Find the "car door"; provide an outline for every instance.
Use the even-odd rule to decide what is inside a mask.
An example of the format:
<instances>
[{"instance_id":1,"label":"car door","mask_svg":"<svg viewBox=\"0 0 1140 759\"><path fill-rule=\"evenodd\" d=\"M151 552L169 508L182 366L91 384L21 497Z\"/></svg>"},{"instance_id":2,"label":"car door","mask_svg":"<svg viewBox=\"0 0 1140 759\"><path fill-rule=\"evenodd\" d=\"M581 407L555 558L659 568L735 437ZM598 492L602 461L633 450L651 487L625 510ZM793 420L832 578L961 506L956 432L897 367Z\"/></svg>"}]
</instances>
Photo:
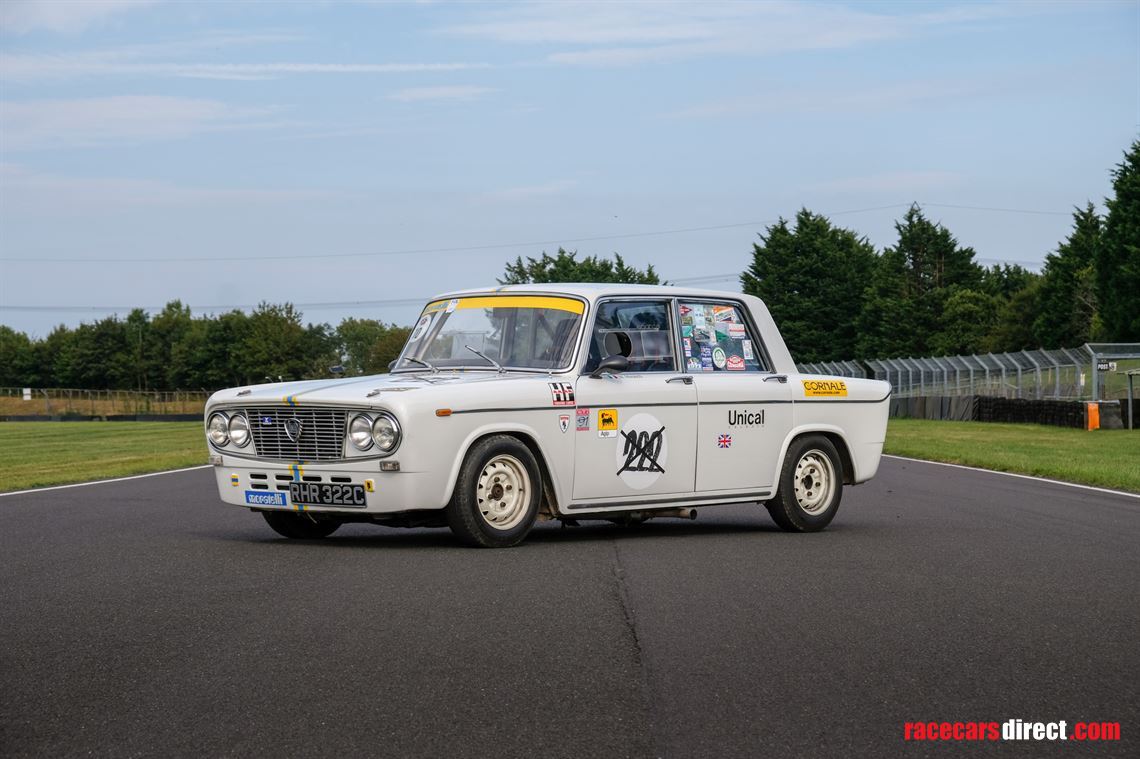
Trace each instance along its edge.
<instances>
[{"instance_id":1,"label":"car door","mask_svg":"<svg viewBox=\"0 0 1140 759\"><path fill-rule=\"evenodd\" d=\"M770 372L763 347L743 305L738 302L681 298L677 304L682 333L682 352L687 370L693 378L698 403L696 492L701 493L724 491L771 491L776 487L778 457L792 422L791 388L786 377Z\"/></svg>"},{"instance_id":2,"label":"car door","mask_svg":"<svg viewBox=\"0 0 1140 759\"><path fill-rule=\"evenodd\" d=\"M590 344L580 377L576 383L574 502L595 501L599 506L623 504L656 495L690 495L694 490L695 466L696 392L690 377L681 371L678 357L674 303L668 298L614 298L598 302L588 339ZM596 378L589 376L603 357L617 353L628 357L629 370Z\"/></svg>"}]
</instances>

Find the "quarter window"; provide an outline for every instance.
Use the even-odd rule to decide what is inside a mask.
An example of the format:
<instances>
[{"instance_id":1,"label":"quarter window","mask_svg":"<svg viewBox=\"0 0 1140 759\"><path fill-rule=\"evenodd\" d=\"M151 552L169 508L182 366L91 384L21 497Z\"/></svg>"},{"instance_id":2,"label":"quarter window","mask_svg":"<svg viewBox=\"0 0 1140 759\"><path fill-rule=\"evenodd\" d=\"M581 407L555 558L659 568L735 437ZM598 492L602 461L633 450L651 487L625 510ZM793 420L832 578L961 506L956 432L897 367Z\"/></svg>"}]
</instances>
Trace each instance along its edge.
<instances>
[{"instance_id":1,"label":"quarter window","mask_svg":"<svg viewBox=\"0 0 1140 759\"><path fill-rule=\"evenodd\" d=\"M585 369L587 373L593 371L605 356L622 355L629 359L629 371L638 372L660 371L665 372L676 371L670 304L666 301L605 301L599 304L590 343L589 355Z\"/></svg>"},{"instance_id":2,"label":"quarter window","mask_svg":"<svg viewBox=\"0 0 1140 759\"><path fill-rule=\"evenodd\" d=\"M679 305L682 336L682 350L686 370L690 372L756 371L766 371L758 343L742 314L739 306L721 303L691 302L682 301Z\"/></svg>"}]
</instances>

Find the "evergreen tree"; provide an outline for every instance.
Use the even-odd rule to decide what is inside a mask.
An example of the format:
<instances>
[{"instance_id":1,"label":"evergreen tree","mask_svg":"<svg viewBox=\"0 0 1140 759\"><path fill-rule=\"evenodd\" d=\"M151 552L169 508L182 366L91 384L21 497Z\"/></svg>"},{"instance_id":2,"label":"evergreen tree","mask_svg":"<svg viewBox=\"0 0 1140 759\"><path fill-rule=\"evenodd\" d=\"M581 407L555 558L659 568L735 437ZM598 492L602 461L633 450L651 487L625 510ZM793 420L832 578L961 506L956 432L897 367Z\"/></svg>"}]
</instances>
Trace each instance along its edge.
<instances>
[{"instance_id":1,"label":"evergreen tree","mask_svg":"<svg viewBox=\"0 0 1140 759\"><path fill-rule=\"evenodd\" d=\"M957 290L984 291L983 269L974 262L975 252L970 248L961 246L943 225L927 220L918 205L912 205L896 227L898 242L883 252L870 279L863 308L858 318L860 355L867 357L914 356L932 355L935 344L957 343L961 338L956 325L948 325L943 318L948 298ZM950 333L939 339L939 333L948 328Z\"/></svg>"},{"instance_id":2,"label":"evergreen tree","mask_svg":"<svg viewBox=\"0 0 1140 759\"><path fill-rule=\"evenodd\" d=\"M544 252L539 260L528 256L525 263L519 256L514 263L507 263L504 277L498 280L500 284L584 282L642 284L662 284L651 263L643 272L626 264L620 254L615 254L615 261L592 256L577 260L577 252L569 252L560 247L554 257Z\"/></svg>"},{"instance_id":3,"label":"evergreen tree","mask_svg":"<svg viewBox=\"0 0 1140 759\"><path fill-rule=\"evenodd\" d=\"M773 315L794 358L802 362L848 358L854 355L857 338L855 320L862 308L865 283L876 262L874 249L869 242L852 231L833 226L826 217L802 209L796 216L794 229L782 218L760 235L761 243L753 245L753 262L741 277L743 292L762 298Z\"/></svg>"},{"instance_id":4,"label":"evergreen tree","mask_svg":"<svg viewBox=\"0 0 1140 759\"><path fill-rule=\"evenodd\" d=\"M1095 268L1102 231L1102 221L1091 202L1084 208L1075 210L1073 216L1073 228L1067 239L1059 245L1057 251L1047 256L1043 271L1038 311L1033 322L1033 332L1039 345L1048 348L1071 347L1082 345L1092 339L1092 328L1097 309Z\"/></svg>"},{"instance_id":5,"label":"evergreen tree","mask_svg":"<svg viewBox=\"0 0 1140 759\"><path fill-rule=\"evenodd\" d=\"M1110 341L1140 341L1140 139L1133 142L1124 159L1113 171L1113 183L1114 197L1106 200L1108 211L1104 223L1103 234L1096 248L1096 290L1098 314L1104 330L1104 337Z\"/></svg>"}]
</instances>

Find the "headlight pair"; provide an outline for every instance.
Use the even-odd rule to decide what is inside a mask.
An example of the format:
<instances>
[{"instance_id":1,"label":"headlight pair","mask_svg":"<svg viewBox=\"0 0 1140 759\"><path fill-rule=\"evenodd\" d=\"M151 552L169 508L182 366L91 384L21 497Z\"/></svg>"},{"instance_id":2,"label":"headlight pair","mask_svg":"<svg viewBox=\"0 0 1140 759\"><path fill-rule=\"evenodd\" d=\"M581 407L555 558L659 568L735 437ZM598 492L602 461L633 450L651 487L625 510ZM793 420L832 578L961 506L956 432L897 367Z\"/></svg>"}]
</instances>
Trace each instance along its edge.
<instances>
[{"instance_id":1,"label":"headlight pair","mask_svg":"<svg viewBox=\"0 0 1140 759\"><path fill-rule=\"evenodd\" d=\"M245 413L238 413L228 417L224 414L219 412L210 416L207 425L207 434L210 441L217 447L223 447L232 443L235 447L244 448L249 444L251 437L250 425Z\"/></svg>"},{"instance_id":2,"label":"headlight pair","mask_svg":"<svg viewBox=\"0 0 1140 759\"><path fill-rule=\"evenodd\" d=\"M351 419L349 426L349 439L353 446L359 450L365 451L374 446L383 454L391 454L398 446L401 439L401 431L398 423L395 418L386 413L380 413L374 418L366 414L358 414Z\"/></svg>"}]
</instances>

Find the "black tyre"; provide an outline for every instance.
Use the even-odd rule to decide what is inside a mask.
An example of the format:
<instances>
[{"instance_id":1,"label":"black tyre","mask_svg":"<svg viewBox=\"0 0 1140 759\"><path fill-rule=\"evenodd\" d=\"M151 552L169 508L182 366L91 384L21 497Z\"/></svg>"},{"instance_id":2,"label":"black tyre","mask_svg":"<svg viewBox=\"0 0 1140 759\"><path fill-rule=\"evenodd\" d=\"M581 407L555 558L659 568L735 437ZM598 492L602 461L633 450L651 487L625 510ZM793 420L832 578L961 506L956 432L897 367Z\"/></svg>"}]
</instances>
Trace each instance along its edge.
<instances>
[{"instance_id":1,"label":"black tyre","mask_svg":"<svg viewBox=\"0 0 1140 759\"><path fill-rule=\"evenodd\" d=\"M528 447L516 438L504 435L495 435L477 442L468 453L460 470L452 498L446 509L448 526L459 539L472 546L494 548L510 547L521 542L531 530L537 516L542 489L541 473L537 462Z\"/></svg>"},{"instance_id":2,"label":"black tyre","mask_svg":"<svg viewBox=\"0 0 1140 759\"><path fill-rule=\"evenodd\" d=\"M780 475L776 494L766 505L770 515L779 527L787 531L800 532L812 532L824 529L833 519L840 505L844 475L841 460L833 443L823 435L809 435L794 440L789 447Z\"/></svg>"},{"instance_id":3,"label":"black tyre","mask_svg":"<svg viewBox=\"0 0 1140 759\"><path fill-rule=\"evenodd\" d=\"M321 539L330 535L340 527L341 523L333 519L314 517L306 514L281 511L261 511L262 515L270 527L279 534L287 538L308 540Z\"/></svg>"}]
</instances>

